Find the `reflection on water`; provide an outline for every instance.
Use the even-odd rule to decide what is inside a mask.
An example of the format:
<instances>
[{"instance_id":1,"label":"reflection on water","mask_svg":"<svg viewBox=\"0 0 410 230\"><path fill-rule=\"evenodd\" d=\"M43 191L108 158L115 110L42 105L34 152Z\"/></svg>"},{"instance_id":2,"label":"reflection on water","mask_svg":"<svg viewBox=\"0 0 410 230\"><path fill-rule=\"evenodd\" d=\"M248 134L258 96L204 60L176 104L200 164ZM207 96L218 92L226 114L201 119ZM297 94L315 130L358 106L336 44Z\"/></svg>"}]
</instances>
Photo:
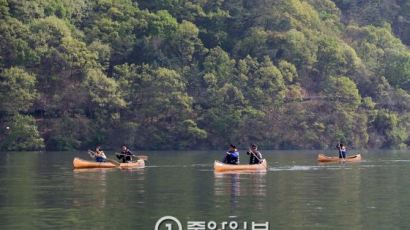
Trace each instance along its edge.
<instances>
[{"instance_id":1,"label":"reflection on water","mask_svg":"<svg viewBox=\"0 0 410 230\"><path fill-rule=\"evenodd\" d=\"M217 198L225 199L229 196L231 210L235 210L242 198L249 199L253 201L254 208L261 210L264 206L264 197L266 197L267 190L266 181L266 171L254 173L220 173L214 172L214 193Z\"/></svg>"},{"instance_id":2,"label":"reflection on water","mask_svg":"<svg viewBox=\"0 0 410 230\"><path fill-rule=\"evenodd\" d=\"M224 197L228 194L230 199L231 209L235 209L237 207L238 199L239 195L240 197L240 174L221 174L215 173L215 180L214 185L215 195L217 196Z\"/></svg>"},{"instance_id":3,"label":"reflection on water","mask_svg":"<svg viewBox=\"0 0 410 230\"><path fill-rule=\"evenodd\" d=\"M74 197L73 202L73 206L77 207L81 207L90 205L101 208L104 208L106 205L107 181L106 183L107 176L107 172L113 169L74 169L73 172L73 181L74 187L73 189L76 194L80 194L82 196ZM83 192L86 188L88 192L85 195Z\"/></svg>"},{"instance_id":4,"label":"reflection on water","mask_svg":"<svg viewBox=\"0 0 410 230\"><path fill-rule=\"evenodd\" d=\"M142 207L145 203L145 199L143 199L143 198L145 194L145 184L146 176L145 169L143 168L129 168L127 169L121 169L122 176L126 181L126 183L130 185L127 187L132 194L136 196L133 200L135 203Z\"/></svg>"},{"instance_id":5,"label":"reflection on water","mask_svg":"<svg viewBox=\"0 0 410 230\"><path fill-rule=\"evenodd\" d=\"M94 169L77 169L73 170L73 182L74 192L80 195L73 198L73 205L79 207L89 205L101 208L105 208L106 206L108 196L112 196L112 194L107 194L107 189L113 186L120 186L126 191L128 190L140 195L145 193L144 185L145 175L145 170L140 168L136 169L118 169L114 168L110 169L102 168L96 168ZM121 181L114 179L119 176ZM139 203L143 203L143 201L139 201Z\"/></svg>"}]
</instances>

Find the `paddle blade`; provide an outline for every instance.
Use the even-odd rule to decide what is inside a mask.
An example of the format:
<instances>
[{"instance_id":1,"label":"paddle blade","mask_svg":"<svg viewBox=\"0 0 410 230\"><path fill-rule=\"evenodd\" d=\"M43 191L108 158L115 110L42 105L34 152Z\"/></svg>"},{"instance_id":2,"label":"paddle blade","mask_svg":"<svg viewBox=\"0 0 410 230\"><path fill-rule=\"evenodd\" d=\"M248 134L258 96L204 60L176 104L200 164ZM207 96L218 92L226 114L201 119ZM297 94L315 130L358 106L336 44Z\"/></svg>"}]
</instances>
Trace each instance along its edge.
<instances>
[{"instance_id":1,"label":"paddle blade","mask_svg":"<svg viewBox=\"0 0 410 230\"><path fill-rule=\"evenodd\" d=\"M93 151L89 150L88 149L88 153L91 158L95 158L95 153Z\"/></svg>"},{"instance_id":2,"label":"paddle blade","mask_svg":"<svg viewBox=\"0 0 410 230\"><path fill-rule=\"evenodd\" d=\"M115 165L117 167L121 166L120 165L120 163L114 160L107 158L106 157L106 161L111 163Z\"/></svg>"},{"instance_id":3,"label":"paddle blade","mask_svg":"<svg viewBox=\"0 0 410 230\"><path fill-rule=\"evenodd\" d=\"M135 156L138 160L139 159L147 161L148 160L148 156L144 155L137 155Z\"/></svg>"}]
</instances>

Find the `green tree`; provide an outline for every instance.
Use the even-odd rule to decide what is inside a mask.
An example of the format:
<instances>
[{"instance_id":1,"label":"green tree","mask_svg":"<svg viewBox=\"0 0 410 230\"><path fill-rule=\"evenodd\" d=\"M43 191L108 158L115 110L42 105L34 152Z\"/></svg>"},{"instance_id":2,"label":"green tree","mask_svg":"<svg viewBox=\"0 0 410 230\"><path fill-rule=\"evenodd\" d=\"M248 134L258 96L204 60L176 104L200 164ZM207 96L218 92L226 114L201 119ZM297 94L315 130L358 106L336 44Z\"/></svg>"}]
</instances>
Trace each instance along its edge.
<instances>
[{"instance_id":1,"label":"green tree","mask_svg":"<svg viewBox=\"0 0 410 230\"><path fill-rule=\"evenodd\" d=\"M316 65L319 74L323 77L334 75L341 75L352 74L357 67L358 67L360 63L360 59L358 58L354 49L347 45L342 41L338 41L334 39L323 38L319 43L317 56L318 58L318 62Z\"/></svg>"},{"instance_id":2,"label":"green tree","mask_svg":"<svg viewBox=\"0 0 410 230\"><path fill-rule=\"evenodd\" d=\"M4 19L5 17L9 16L9 9L7 0L0 0L0 19Z\"/></svg>"},{"instance_id":3,"label":"green tree","mask_svg":"<svg viewBox=\"0 0 410 230\"><path fill-rule=\"evenodd\" d=\"M353 111L357 109L361 102L361 97L357 88L356 84L350 79L346 77L342 76L343 77L330 77L326 84L324 88L324 94L330 103L333 104L332 108Z\"/></svg>"},{"instance_id":4,"label":"green tree","mask_svg":"<svg viewBox=\"0 0 410 230\"><path fill-rule=\"evenodd\" d=\"M0 110L8 113L13 114L20 112L25 112L30 109L37 97L36 87L35 89L36 82L36 78L33 74L27 73L24 69L17 67L13 67L6 69L0 73Z\"/></svg>"},{"instance_id":5,"label":"green tree","mask_svg":"<svg viewBox=\"0 0 410 230\"><path fill-rule=\"evenodd\" d=\"M392 86L401 87L408 85L410 85L410 52L397 52L396 50L392 50L392 51L386 53L385 55L389 57L386 58L385 70L384 74L389 82Z\"/></svg>"},{"instance_id":6,"label":"green tree","mask_svg":"<svg viewBox=\"0 0 410 230\"><path fill-rule=\"evenodd\" d=\"M381 147L386 148L397 148L403 146L408 137L408 133L405 126L400 124L400 119L396 113L383 110L379 110L373 124L374 128L378 133L383 135Z\"/></svg>"},{"instance_id":7,"label":"green tree","mask_svg":"<svg viewBox=\"0 0 410 230\"><path fill-rule=\"evenodd\" d=\"M195 115L192 110L192 98L187 95L186 90L186 85L180 74L173 70L165 68L159 68L155 69L147 65L140 66L132 65L123 65L115 67L115 75L121 86L129 88L124 97L129 103L129 110L124 111L124 116L130 120L138 122L138 127L137 131L140 136L139 141L133 145L140 147L144 143L151 148L181 148L176 140L182 136L187 136L189 131L192 142L188 144L194 146L196 140L206 137L206 133L197 127L193 119ZM180 145L185 145L181 141Z\"/></svg>"},{"instance_id":8,"label":"green tree","mask_svg":"<svg viewBox=\"0 0 410 230\"><path fill-rule=\"evenodd\" d=\"M8 123L8 129L4 139L1 144L1 149L6 150L14 151L31 150L40 150L44 148L43 138L41 138L40 134L37 127L35 119L33 117L25 115L16 114L12 118Z\"/></svg>"},{"instance_id":9,"label":"green tree","mask_svg":"<svg viewBox=\"0 0 410 230\"><path fill-rule=\"evenodd\" d=\"M30 33L28 26L24 24L16 19L12 18L5 19L0 19L0 30L2 31L0 34L0 68L8 68L17 65L29 65L36 60L35 54L30 47L30 41L29 37Z\"/></svg>"},{"instance_id":10,"label":"green tree","mask_svg":"<svg viewBox=\"0 0 410 230\"><path fill-rule=\"evenodd\" d=\"M100 0L92 2L89 7L91 11L85 15L83 20L79 24L79 29L88 35L84 37L87 44L97 41L97 40L110 47L110 71L112 71L113 66L124 63L131 54L132 56L133 49L137 40L136 33L146 30L149 22L154 21L145 19L148 17L146 12L141 12L133 1L129 0L112 1L108 0Z\"/></svg>"}]
</instances>

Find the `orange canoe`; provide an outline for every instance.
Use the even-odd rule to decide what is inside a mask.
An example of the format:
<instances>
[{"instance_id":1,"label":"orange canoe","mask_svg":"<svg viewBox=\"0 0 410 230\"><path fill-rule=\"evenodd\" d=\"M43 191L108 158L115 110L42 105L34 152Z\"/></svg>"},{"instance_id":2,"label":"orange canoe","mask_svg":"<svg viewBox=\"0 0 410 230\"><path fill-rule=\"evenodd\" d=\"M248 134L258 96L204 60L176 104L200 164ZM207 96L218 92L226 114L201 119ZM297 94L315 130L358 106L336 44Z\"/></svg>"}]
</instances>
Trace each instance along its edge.
<instances>
[{"instance_id":1,"label":"orange canoe","mask_svg":"<svg viewBox=\"0 0 410 230\"><path fill-rule=\"evenodd\" d=\"M229 164L225 164L219 161L215 161L214 164L214 168L215 172L227 172L227 171L231 172L236 171L240 172L257 171L266 171L267 169L267 162L265 158L260 164L251 164L253 165L247 164L249 165L241 164L237 165Z\"/></svg>"},{"instance_id":2,"label":"orange canoe","mask_svg":"<svg viewBox=\"0 0 410 230\"><path fill-rule=\"evenodd\" d=\"M73 161L73 165L75 169L88 168L114 168L117 167L113 164L109 162L101 162L89 161L81 159L76 157ZM138 161L127 163L120 163L120 168L143 168L145 167L145 163L144 160L139 159Z\"/></svg>"},{"instance_id":3,"label":"orange canoe","mask_svg":"<svg viewBox=\"0 0 410 230\"><path fill-rule=\"evenodd\" d=\"M355 155L349 156L345 159L342 159L336 156L334 156L330 157L323 154L319 154L317 160L320 162L357 162L361 161L361 154L357 154Z\"/></svg>"}]
</instances>

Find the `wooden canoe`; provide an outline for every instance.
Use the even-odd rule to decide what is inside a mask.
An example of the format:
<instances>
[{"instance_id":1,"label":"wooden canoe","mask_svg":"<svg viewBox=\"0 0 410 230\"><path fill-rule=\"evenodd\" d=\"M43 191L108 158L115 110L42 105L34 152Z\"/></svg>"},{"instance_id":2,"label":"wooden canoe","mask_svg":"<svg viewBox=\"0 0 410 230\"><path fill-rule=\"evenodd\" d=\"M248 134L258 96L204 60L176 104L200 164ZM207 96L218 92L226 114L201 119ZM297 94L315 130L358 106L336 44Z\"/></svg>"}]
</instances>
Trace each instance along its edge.
<instances>
[{"instance_id":1,"label":"wooden canoe","mask_svg":"<svg viewBox=\"0 0 410 230\"><path fill-rule=\"evenodd\" d=\"M358 162L362 160L361 155L360 153L355 155L349 156L348 155L346 159L342 159L337 156L327 156L323 154L318 154L317 160L320 162L326 163L327 162Z\"/></svg>"},{"instance_id":2,"label":"wooden canoe","mask_svg":"<svg viewBox=\"0 0 410 230\"><path fill-rule=\"evenodd\" d=\"M89 161L85 160L75 157L73 161L73 165L75 169L88 168L114 168L117 167L113 164L109 162L101 162ZM145 167L145 163L144 160L141 159L137 160L138 161L127 163L120 163L120 168L143 168Z\"/></svg>"},{"instance_id":3,"label":"wooden canoe","mask_svg":"<svg viewBox=\"0 0 410 230\"><path fill-rule=\"evenodd\" d=\"M225 164L219 161L215 161L214 164L214 168L215 172L243 172L262 171L266 171L267 169L267 162L264 158L261 164L251 164L253 165L247 164L248 165L242 164L237 165L229 164Z\"/></svg>"}]
</instances>

